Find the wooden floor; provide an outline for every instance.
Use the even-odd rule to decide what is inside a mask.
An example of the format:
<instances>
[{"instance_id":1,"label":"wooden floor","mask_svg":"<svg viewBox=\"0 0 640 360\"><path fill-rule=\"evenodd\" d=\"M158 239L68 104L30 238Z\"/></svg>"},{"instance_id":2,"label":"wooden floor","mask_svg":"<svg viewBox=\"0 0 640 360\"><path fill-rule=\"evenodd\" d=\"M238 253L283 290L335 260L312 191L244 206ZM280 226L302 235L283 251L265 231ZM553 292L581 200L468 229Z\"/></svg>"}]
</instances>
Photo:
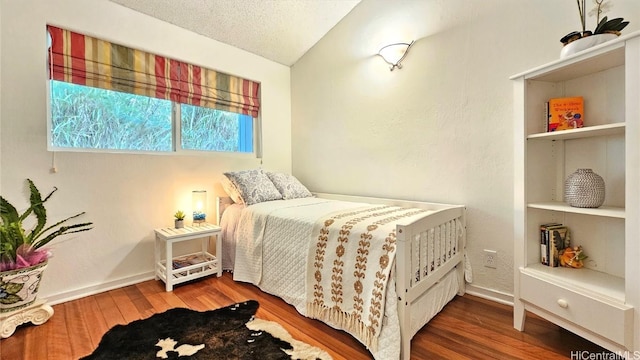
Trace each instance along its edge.
<instances>
[{"instance_id":1,"label":"wooden floor","mask_svg":"<svg viewBox=\"0 0 640 360\"><path fill-rule=\"evenodd\" d=\"M55 315L46 323L39 326L23 325L9 338L0 340L0 360L37 359L77 359L92 352L105 332L114 325L127 323L175 307L186 307L200 311L213 309L249 299L258 300L261 305L256 317L279 322L296 338L324 349L337 360L344 359L354 360L371 359L370 353L348 334L329 327L320 322L302 317L295 309L278 298L264 293L252 285L234 282L228 272L220 278L211 277L175 287L173 292L165 292L163 282L149 281L54 306ZM411 359L569 359L572 351L604 352L599 347L535 316L527 317L526 332L518 332L512 326L512 308L466 294L454 300L415 336L412 342Z\"/></svg>"}]
</instances>

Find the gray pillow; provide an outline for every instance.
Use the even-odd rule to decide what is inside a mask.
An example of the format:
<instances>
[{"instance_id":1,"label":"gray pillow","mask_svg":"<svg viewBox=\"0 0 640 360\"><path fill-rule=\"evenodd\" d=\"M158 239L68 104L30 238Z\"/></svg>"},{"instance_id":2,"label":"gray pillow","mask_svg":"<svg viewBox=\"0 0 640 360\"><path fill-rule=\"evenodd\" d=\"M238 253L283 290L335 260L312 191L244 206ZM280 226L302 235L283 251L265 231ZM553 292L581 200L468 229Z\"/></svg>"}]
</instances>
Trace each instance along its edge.
<instances>
[{"instance_id":1,"label":"gray pillow","mask_svg":"<svg viewBox=\"0 0 640 360\"><path fill-rule=\"evenodd\" d=\"M273 183L277 189L282 195L284 200L291 199L312 197L312 193L295 177L292 175L283 173L275 172L267 172L266 174Z\"/></svg>"},{"instance_id":2,"label":"gray pillow","mask_svg":"<svg viewBox=\"0 0 640 360\"><path fill-rule=\"evenodd\" d=\"M231 182L238 191L242 201L244 204L249 205L255 204L267 201L283 199L280 193L262 169L253 169L234 172L226 172L224 174Z\"/></svg>"}]
</instances>

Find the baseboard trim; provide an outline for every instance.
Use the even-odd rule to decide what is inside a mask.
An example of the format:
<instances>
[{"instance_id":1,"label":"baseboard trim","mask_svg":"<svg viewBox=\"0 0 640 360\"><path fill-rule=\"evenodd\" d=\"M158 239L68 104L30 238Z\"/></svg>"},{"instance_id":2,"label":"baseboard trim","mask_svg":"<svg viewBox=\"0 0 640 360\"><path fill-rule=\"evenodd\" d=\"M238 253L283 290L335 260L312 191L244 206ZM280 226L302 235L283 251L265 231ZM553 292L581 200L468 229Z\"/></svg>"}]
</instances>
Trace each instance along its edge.
<instances>
[{"instance_id":1,"label":"baseboard trim","mask_svg":"<svg viewBox=\"0 0 640 360\"><path fill-rule=\"evenodd\" d=\"M74 300L88 296L135 284L149 280L154 279L155 275L152 271L136 275L119 279L108 282L76 289L74 290L62 292L50 295L46 297L48 304L54 305ZM465 293L492 301L511 306L513 306L514 302L513 294L511 294L471 284L466 284Z\"/></svg>"},{"instance_id":2,"label":"baseboard trim","mask_svg":"<svg viewBox=\"0 0 640 360\"><path fill-rule=\"evenodd\" d=\"M150 271L136 275L119 279L104 283L80 288L74 290L62 292L46 296L47 301L49 305L54 305L74 300L88 296L123 287L154 279L155 275L153 271Z\"/></svg>"},{"instance_id":3,"label":"baseboard trim","mask_svg":"<svg viewBox=\"0 0 640 360\"><path fill-rule=\"evenodd\" d=\"M482 298L500 303L505 305L514 306L514 299L513 294L503 292L492 289L479 286L472 284L467 284L466 287L465 292L472 295Z\"/></svg>"}]
</instances>

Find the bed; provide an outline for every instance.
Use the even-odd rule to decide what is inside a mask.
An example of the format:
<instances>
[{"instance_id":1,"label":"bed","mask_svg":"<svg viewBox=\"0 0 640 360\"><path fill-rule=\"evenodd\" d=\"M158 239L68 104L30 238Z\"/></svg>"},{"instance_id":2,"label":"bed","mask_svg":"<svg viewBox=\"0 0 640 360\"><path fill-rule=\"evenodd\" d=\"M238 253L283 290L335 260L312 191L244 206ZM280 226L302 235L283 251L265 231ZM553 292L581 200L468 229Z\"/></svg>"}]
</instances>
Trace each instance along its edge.
<instances>
[{"instance_id":1,"label":"bed","mask_svg":"<svg viewBox=\"0 0 640 360\"><path fill-rule=\"evenodd\" d=\"M311 196L261 201L249 204L237 203L230 197L219 197L217 202L219 223L222 228L222 265L224 270L233 271L234 280L252 283L264 291L279 297L296 308L302 315L317 319L351 334L368 348L376 360L409 359L411 338L456 295L463 295L465 288L465 206L317 193Z\"/></svg>"}]
</instances>

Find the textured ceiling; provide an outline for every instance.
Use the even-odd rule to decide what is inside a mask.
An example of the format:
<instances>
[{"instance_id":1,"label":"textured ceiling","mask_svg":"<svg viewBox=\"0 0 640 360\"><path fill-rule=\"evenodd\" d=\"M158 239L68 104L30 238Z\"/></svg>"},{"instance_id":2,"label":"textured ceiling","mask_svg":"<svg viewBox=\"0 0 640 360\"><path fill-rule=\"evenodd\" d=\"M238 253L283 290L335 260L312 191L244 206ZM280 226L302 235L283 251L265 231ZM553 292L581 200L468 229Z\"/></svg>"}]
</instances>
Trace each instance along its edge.
<instances>
[{"instance_id":1,"label":"textured ceiling","mask_svg":"<svg viewBox=\"0 0 640 360\"><path fill-rule=\"evenodd\" d=\"M361 0L109 0L121 5L189 30L288 66L292 65L359 3Z\"/></svg>"}]
</instances>

